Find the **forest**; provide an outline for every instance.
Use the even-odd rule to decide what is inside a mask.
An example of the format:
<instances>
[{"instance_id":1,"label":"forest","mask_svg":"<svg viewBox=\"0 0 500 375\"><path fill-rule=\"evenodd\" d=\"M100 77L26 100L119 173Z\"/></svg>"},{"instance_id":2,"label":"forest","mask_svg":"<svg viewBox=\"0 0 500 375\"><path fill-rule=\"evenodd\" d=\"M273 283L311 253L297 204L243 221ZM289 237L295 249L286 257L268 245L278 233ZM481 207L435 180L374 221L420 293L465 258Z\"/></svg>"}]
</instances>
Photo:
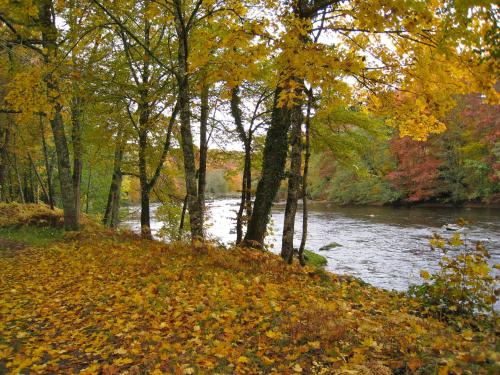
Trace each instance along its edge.
<instances>
[{"instance_id":1,"label":"forest","mask_svg":"<svg viewBox=\"0 0 500 375\"><path fill-rule=\"evenodd\" d=\"M435 234L429 246L443 253L438 273L421 272L424 282L403 293L378 289L350 276L331 274L312 262L307 251L309 205L312 199L343 205L496 205L500 202L499 43L499 6L490 0L0 0L0 373L130 373L242 373L388 374L393 373L494 373L499 370L496 265L491 265L489 250L480 242L472 244L459 229L448 238ZM239 199L234 218L234 243L223 247L207 235L209 199L228 194ZM278 256L268 251L271 216L276 201L285 204ZM120 224L133 204L140 207L140 230L136 234ZM151 228L154 220L164 220L164 238L159 242Z\"/></svg>"}]
</instances>

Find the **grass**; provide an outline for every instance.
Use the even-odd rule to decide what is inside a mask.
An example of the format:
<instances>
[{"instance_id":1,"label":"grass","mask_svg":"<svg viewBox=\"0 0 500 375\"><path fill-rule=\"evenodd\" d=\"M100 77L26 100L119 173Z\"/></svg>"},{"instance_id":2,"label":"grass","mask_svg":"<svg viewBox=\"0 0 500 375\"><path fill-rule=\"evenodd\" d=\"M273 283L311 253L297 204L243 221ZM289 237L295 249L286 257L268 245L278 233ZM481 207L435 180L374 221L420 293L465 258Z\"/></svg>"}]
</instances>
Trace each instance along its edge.
<instances>
[{"instance_id":1,"label":"grass","mask_svg":"<svg viewBox=\"0 0 500 375\"><path fill-rule=\"evenodd\" d=\"M62 239L64 233L62 229L58 228L45 227L24 226L20 227L6 227L0 228L0 237L7 240L21 242L28 245L35 246L45 246Z\"/></svg>"}]
</instances>

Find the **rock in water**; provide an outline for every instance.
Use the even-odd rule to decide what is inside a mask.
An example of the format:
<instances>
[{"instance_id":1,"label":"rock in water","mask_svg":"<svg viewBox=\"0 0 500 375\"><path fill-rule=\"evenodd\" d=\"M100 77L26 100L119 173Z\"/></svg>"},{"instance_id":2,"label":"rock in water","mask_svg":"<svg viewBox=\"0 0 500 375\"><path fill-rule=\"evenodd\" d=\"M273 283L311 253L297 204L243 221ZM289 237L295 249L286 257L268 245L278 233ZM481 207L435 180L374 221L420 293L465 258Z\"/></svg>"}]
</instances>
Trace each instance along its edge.
<instances>
[{"instance_id":1,"label":"rock in water","mask_svg":"<svg viewBox=\"0 0 500 375\"><path fill-rule=\"evenodd\" d=\"M328 244L324 246L323 246L318 250L322 251L327 251L337 247L341 247L342 245L338 243L334 242Z\"/></svg>"}]
</instances>

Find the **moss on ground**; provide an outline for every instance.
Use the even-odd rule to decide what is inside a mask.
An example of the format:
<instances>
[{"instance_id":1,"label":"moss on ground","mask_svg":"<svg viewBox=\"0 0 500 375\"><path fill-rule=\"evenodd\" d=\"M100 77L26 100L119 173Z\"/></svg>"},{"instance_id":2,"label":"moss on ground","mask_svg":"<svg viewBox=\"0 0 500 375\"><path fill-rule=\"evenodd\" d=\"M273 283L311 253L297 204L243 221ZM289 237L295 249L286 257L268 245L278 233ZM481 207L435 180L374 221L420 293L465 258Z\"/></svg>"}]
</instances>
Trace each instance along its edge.
<instances>
[{"instance_id":1,"label":"moss on ground","mask_svg":"<svg viewBox=\"0 0 500 375\"><path fill-rule=\"evenodd\" d=\"M327 258L308 250L305 250L304 253L307 259L306 260L306 264L312 266L316 267L321 268L325 267L327 264Z\"/></svg>"}]
</instances>

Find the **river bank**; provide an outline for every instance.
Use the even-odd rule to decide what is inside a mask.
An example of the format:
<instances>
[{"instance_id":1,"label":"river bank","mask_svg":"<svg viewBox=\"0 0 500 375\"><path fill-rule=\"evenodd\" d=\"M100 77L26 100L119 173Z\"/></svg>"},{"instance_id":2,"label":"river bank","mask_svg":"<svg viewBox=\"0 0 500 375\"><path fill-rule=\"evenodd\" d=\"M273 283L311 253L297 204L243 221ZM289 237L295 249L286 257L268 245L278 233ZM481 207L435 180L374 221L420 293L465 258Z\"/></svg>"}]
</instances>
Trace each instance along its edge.
<instances>
[{"instance_id":1,"label":"river bank","mask_svg":"<svg viewBox=\"0 0 500 375\"><path fill-rule=\"evenodd\" d=\"M391 290L406 291L411 284L421 283L420 270L426 270L430 272L437 270L440 254L431 250L429 242L434 232L448 237L452 233L447 231L445 226L462 218L472 223L466 234L470 241L483 241L492 255L491 264L500 263L500 211L492 209L436 208L398 208L371 206L361 206L351 207L339 206L333 207L320 202L310 205L308 238L306 248L326 258L328 262L325 269L331 272L357 277L375 286ZM218 199L207 201L208 213L207 234L214 240L228 246L235 241L235 220L239 200L234 199ZM280 253L284 209L284 205L275 205L266 242L270 251ZM139 211L137 207L134 216L130 216L122 225L135 231L139 232ZM296 222L295 244L300 242L302 217L299 213ZM153 233L157 233L163 224L157 220L153 219L151 226ZM342 245L326 251L319 249L332 242ZM156 205L152 205L152 217L155 218Z\"/></svg>"},{"instance_id":2,"label":"river bank","mask_svg":"<svg viewBox=\"0 0 500 375\"><path fill-rule=\"evenodd\" d=\"M209 245L197 247L179 243L168 244L158 241L142 240L132 233L115 233L97 225L40 246L29 246L8 256L0 255L0 373L164 373L197 374L209 372L224 374L243 373L289 374L298 373L360 373L370 375L398 373L495 373L499 371L499 357L495 347L495 332L487 325L476 330L418 316L419 304L399 293L389 292L341 276L311 268L287 265L276 255L266 252L234 248L229 250Z\"/></svg>"}]
</instances>

